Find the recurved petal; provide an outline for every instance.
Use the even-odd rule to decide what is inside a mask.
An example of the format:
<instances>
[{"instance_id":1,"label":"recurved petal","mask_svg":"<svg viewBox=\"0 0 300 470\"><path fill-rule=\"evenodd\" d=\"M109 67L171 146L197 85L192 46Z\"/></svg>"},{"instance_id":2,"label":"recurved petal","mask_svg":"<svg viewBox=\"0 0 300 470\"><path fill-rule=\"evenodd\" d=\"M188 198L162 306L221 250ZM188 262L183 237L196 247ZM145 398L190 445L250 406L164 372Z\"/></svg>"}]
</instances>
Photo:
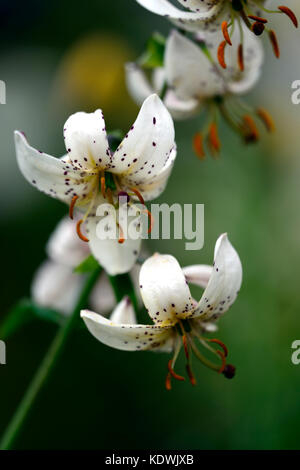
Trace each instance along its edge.
<instances>
[{"instance_id":1,"label":"recurved petal","mask_svg":"<svg viewBox=\"0 0 300 470\"><path fill-rule=\"evenodd\" d=\"M115 308L110 317L110 321L116 324L118 324L135 325L137 321L136 318L135 312L131 301L129 297L125 296L122 300Z\"/></svg>"},{"instance_id":2,"label":"recurved petal","mask_svg":"<svg viewBox=\"0 0 300 470\"><path fill-rule=\"evenodd\" d=\"M105 345L121 350L131 351L146 350L158 350L164 347L169 341L173 333L171 328L167 327L163 328L156 325L138 325L118 324L106 319L102 316L87 310L81 311L81 316L90 332L93 336Z\"/></svg>"},{"instance_id":3,"label":"recurved petal","mask_svg":"<svg viewBox=\"0 0 300 470\"><path fill-rule=\"evenodd\" d=\"M174 142L175 134L173 121L168 111L158 96L153 94L144 101L138 116L135 122L113 156L111 172L119 174L123 177L129 177L137 185L152 180L153 176L158 174L167 164L174 146Z\"/></svg>"},{"instance_id":4,"label":"recurved petal","mask_svg":"<svg viewBox=\"0 0 300 470\"><path fill-rule=\"evenodd\" d=\"M66 148L70 159L75 166L81 169L95 169L95 167L99 167L106 168L110 162L110 151L106 131L104 118L102 110L98 109L93 113L77 112L69 117L64 126L64 136Z\"/></svg>"},{"instance_id":5,"label":"recurved petal","mask_svg":"<svg viewBox=\"0 0 300 470\"><path fill-rule=\"evenodd\" d=\"M179 99L176 94L173 90L169 90L166 94L164 101L164 103L172 116L174 120L184 120L189 118L195 115L199 111L201 104L201 100L197 98L197 99L192 98L190 99Z\"/></svg>"},{"instance_id":6,"label":"recurved petal","mask_svg":"<svg viewBox=\"0 0 300 470\"><path fill-rule=\"evenodd\" d=\"M197 308L192 316L195 317L200 317L201 320L215 320L226 312L234 302L240 289L242 278L242 267L240 259L236 251L228 240L227 234L223 234L217 240L215 248L215 256L213 270L205 290L200 300Z\"/></svg>"},{"instance_id":7,"label":"recurved petal","mask_svg":"<svg viewBox=\"0 0 300 470\"><path fill-rule=\"evenodd\" d=\"M224 92L224 83L216 68L211 63L201 49L200 46L174 30L169 36L167 40L165 56L165 61L166 75L168 84L174 91L179 100L199 100L205 97L210 97Z\"/></svg>"},{"instance_id":8,"label":"recurved petal","mask_svg":"<svg viewBox=\"0 0 300 470\"><path fill-rule=\"evenodd\" d=\"M199 286L205 289L207 285L213 271L213 267L208 265L193 265L182 268L183 272L188 283L190 283Z\"/></svg>"},{"instance_id":9,"label":"recurved petal","mask_svg":"<svg viewBox=\"0 0 300 470\"><path fill-rule=\"evenodd\" d=\"M127 88L130 94L133 99L137 104L141 105L146 98L155 92L146 75L141 68L136 65L138 64L132 63L128 63L125 67L125 72Z\"/></svg>"},{"instance_id":10,"label":"recurved petal","mask_svg":"<svg viewBox=\"0 0 300 470\"><path fill-rule=\"evenodd\" d=\"M148 313L155 323L165 325L176 323L176 318L185 318L193 309L193 304L190 291L181 268L176 259L170 255L165 255L155 254L147 259L142 266L140 273L140 282L141 295Z\"/></svg>"},{"instance_id":11,"label":"recurved petal","mask_svg":"<svg viewBox=\"0 0 300 470\"><path fill-rule=\"evenodd\" d=\"M74 195L76 195L84 197L90 193L94 187L95 183L95 175L83 171L78 171L74 169L68 160L56 158L35 149L29 145L23 133L15 130L15 142L18 165L24 177L34 186L39 190L50 196L67 203L70 203Z\"/></svg>"}]
</instances>

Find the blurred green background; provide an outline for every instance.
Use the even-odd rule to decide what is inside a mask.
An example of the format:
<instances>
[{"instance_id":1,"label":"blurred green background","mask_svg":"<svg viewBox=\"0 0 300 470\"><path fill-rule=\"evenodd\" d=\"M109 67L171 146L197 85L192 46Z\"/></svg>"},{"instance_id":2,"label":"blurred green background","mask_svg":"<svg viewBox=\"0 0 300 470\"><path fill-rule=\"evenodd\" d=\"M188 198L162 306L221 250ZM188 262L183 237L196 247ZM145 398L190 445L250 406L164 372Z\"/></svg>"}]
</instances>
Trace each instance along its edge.
<instances>
[{"instance_id":1,"label":"blurred green background","mask_svg":"<svg viewBox=\"0 0 300 470\"><path fill-rule=\"evenodd\" d=\"M294 30L287 18L276 14L276 27L282 51L280 62L275 59L267 42L264 75L248 102L269 108L277 124L277 135L264 135L258 145L246 147L226 127L222 128L223 151L220 159L201 162L194 156L191 145L192 136L199 128L199 119L177 124L178 157L169 185L160 202L205 203L205 246L200 252L184 251L183 241L152 241L150 249L174 254L182 265L193 263L211 263L214 244L219 234L227 231L242 260L244 275L242 290L232 309L221 321L218 336L230 347L230 359L237 367L237 376L231 382L195 363L198 386L193 388L187 383L174 383L171 393L163 389L168 356L149 352L127 353L111 349L97 342L85 329L75 332L47 387L41 394L17 443L17 448L82 449L89 448L106 449L299 449L300 399L300 367L291 363L291 342L300 338L299 239L299 181L300 177L299 142L300 108L291 103L291 82L300 78L299 31ZM29 297L32 275L45 257L45 243L58 221L68 210L64 205L38 192L25 181L17 168L13 143L13 129L25 131L31 143L53 155L63 155L62 125L70 113L80 110L90 111L103 107L109 129L130 127L138 111L125 90L122 63L141 54L148 37L154 29L167 33L170 24L138 6L134 0L91 0L85 4L76 0L31 1L25 2L2 0L0 6L0 77L7 85L7 105L0 105L0 201L1 271L2 279L0 321L20 297ZM36 319L7 340L7 366L0 366L0 433L4 430L56 330L55 326ZM295 0L286 3L300 13L299 3ZM179 360L178 371L185 365Z\"/></svg>"}]
</instances>

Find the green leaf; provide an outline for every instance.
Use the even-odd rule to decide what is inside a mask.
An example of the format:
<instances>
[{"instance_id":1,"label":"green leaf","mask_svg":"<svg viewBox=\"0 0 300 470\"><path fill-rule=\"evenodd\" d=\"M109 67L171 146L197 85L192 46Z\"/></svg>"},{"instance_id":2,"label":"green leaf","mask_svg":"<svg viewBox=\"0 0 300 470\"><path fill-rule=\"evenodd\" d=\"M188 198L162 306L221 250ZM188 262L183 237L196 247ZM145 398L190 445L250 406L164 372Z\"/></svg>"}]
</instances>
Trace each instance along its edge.
<instances>
[{"instance_id":1,"label":"green leaf","mask_svg":"<svg viewBox=\"0 0 300 470\"><path fill-rule=\"evenodd\" d=\"M93 255L89 255L88 257L81 262L78 266L74 268L74 272L77 273L81 274L86 273L93 271L98 268L99 268L99 264L95 258L94 259Z\"/></svg>"},{"instance_id":2,"label":"green leaf","mask_svg":"<svg viewBox=\"0 0 300 470\"><path fill-rule=\"evenodd\" d=\"M161 34L156 32L152 36L148 41L146 46L146 50L142 56L139 61L139 65L147 68L151 68L162 67L164 63L164 57L166 40Z\"/></svg>"}]
</instances>

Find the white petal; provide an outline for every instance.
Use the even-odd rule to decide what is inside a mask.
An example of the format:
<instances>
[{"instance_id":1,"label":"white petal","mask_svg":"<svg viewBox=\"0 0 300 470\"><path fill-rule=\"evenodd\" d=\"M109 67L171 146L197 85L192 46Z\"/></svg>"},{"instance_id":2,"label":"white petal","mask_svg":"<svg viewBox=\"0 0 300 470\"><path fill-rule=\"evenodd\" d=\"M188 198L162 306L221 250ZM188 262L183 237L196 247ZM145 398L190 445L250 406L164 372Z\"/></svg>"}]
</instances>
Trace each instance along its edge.
<instances>
[{"instance_id":1,"label":"white petal","mask_svg":"<svg viewBox=\"0 0 300 470\"><path fill-rule=\"evenodd\" d=\"M236 251L228 240L227 234L222 234L216 242L215 251L215 259L212 273L207 286L201 298L197 308L193 315L195 317L199 317L203 320L215 320L226 312L235 300L240 289L242 278L242 267L240 259Z\"/></svg>"},{"instance_id":2,"label":"white petal","mask_svg":"<svg viewBox=\"0 0 300 470\"><path fill-rule=\"evenodd\" d=\"M174 140L175 134L173 121L168 111L160 99L157 95L150 95L144 102L137 118L135 122L115 153L112 158L112 172L121 174L122 178L130 178L133 182L135 186L153 179L166 166L174 145Z\"/></svg>"},{"instance_id":3,"label":"white petal","mask_svg":"<svg viewBox=\"0 0 300 470\"><path fill-rule=\"evenodd\" d=\"M124 243L118 243L118 231L116 228L116 219L111 216L111 212L108 217L97 216L96 213L97 208L102 205L104 201L99 195L94 207L86 222L86 230L89 241L89 246L92 253L99 263L106 271L109 275L115 275L125 273L131 270L137 259L140 251L141 243L141 238L134 239L130 238L130 233L128 233ZM111 238L100 238L97 234L97 227L98 223L100 227L102 235L105 235L101 229L107 227L107 235ZM128 227L132 223L135 218L128 215Z\"/></svg>"},{"instance_id":4,"label":"white petal","mask_svg":"<svg viewBox=\"0 0 300 470\"><path fill-rule=\"evenodd\" d=\"M156 254L146 260L142 266L140 273L140 283L141 295L148 313L155 323L166 325L175 323L177 318L185 318L189 312L193 311L193 305L189 288L187 284L182 270L176 259L173 256Z\"/></svg>"},{"instance_id":5,"label":"white petal","mask_svg":"<svg viewBox=\"0 0 300 470\"><path fill-rule=\"evenodd\" d=\"M136 324L136 317L134 309L131 301L129 297L127 296L123 298L123 299L116 307L112 313L110 317L110 321L116 324L123 324L132 325Z\"/></svg>"},{"instance_id":6,"label":"white petal","mask_svg":"<svg viewBox=\"0 0 300 470\"><path fill-rule=\"evenodd\" d=\"M145 350L153 350L161 348L168 342L169 343L170 337L173 333L172 328L162 328L156 325L137 325L117 324L97 314L86 310L81 311L81 316L90 332L94 337L106 345L117 349L130 351Z\"/></svg>"},{"instance_id":7,"label":"white petal","mask_svg":"<svg viewBox=\"0 0 300 470\"><path fill-rule=\"evenodd\" d=\"M213 2L211 1L213 0L176 0L186 8L196 12L203 11L207 11L211 6ZM215 3L216 3L219 1L217 0Z\"/></svg>"},{"instance_id":8,"label":"white petal","mask_svg":"<svg viewBox=\"0 0 300 470\"><path fill-rule=\"evenodd\" d=\"M84 197L89 195L94 188L97 181L95 175L83 171L77 171L64 159L58 159L37 150L29 145L24 135L21 132L15 131L15 142L18 165L22 173L29 183L41 191L52 197L56 198L69 204L75 194Z\"/></svg>"},{"instance_id":9,"label":"white petal","mask_svg":"<svg viewBox=\"0 0 300 470\"><path fill-rule=\"evenodd\" d=\"M174 165L177 152L176 147L174 147L166 164L162 170L150 178L151 174L150 174L148 179L143 182L137 183L134 177L127 176L122 178L122 188L129 191L133 187L137 187L141 193L145 201L149 201L154 199L158 197L164 191L171 173Z\"/></svg>"},{"instance_id":10,"label":"white petal","mask_svg":"<svg viewBox=\"0 0 300 470\"><path fill-rule=\"evenodd\" d=\"M51 308L66 315L70 314L74 308L82 287L82 277L73 273L70 267L65 266L51 261L46 261L41 266L36 273L33 281L31 290L33 299L39 306Z\"/></svg>"},{"instance_id":11,"label":"white petal","mask_svg":"<svg viewBox=\"0 0 300 470\"><path fill-rule=\"evenodd\" d=\"M188 283L191 283L195 285L199 286L205 289L207 285L212 273L213 269L213 267L208 265L193 265L182 268L183 272Z\"/></svg>"},{"instance_id":12,"label":"white petal","mask_svg":"<svg viewBox=\"0 0 300 470\"><path fill-rule=\"evenodd\" d=\"M201 100L192 98L193 99L179 99L176 94L173 90L168 90L164 99L164 103L172 116L174 120L183 120L189 118L193 116L198 112L201 105Z\"/></svg>"},{"instance_id":13,"label":"white petal","mask_svg":"<svg viewBox=\"0 0 300 470\"><path fill-rule=\"evenodd\" d=\"M99 312L103 315L111 313L116 304L115 296L112 288L111 284L108 279L107 274L103 271L101 274L99 279L95 285L91 293L89 301L92 309Z\"/></svg>"},{"instance_id":14,"label":"white petal","mask_svg":"<svg viewBox=\"0 0 300 470\"><path fill-rule=\"evenodd\" d=\"M70 159L74 165L80 168L93 169L97 166L104 168L110 164L110 151L106 131L104 117L102 111L99 109L93 113L77 112L69 117L64 126L64 135L66 148Z\"/></svg>"},{"instance_id":15,"label":"white petal","mask_svg":"<svg viewBox=\"0 0 300 470\"><path fill-rule=\"evenodd\" d=\"M210 97L224 92L224 82L214 67L205 55L199 46L189 39L174 30L170 35L167 40L165 56L165 63L167 80L170 87L172 87L177 97L182 100L200 99L204 97Z\"/></svg>"},{"instance_id":16,"label":"white petal","mask_svg":"<svg viewBox=\"0 0 300 470\"><path fill-rule=\"evenodd\" d=\"M139 105L141 105L145 99L156 91L153 88L145 74L142 69L138 67L135 63L128 63L125 68L127 88L131 96L135 102Z\"/></svg>"},{"instance_id":17,"label":"white petal","mask_svg":"<svg viewBox=\"0 0 300 470\"><path fill-rule=\"evenodd\" d=\"M138 3L150 11L159 15L167 17L180 28L192 31L196 31L200 28L207 30L215 30L220 27L222 19L218 18L225 4L226 7L227 0L216 0L215 2L211 2L211 8L208 8L206 4L199 12L186 12L174 7L168 0L137 0Z\"/></svg>"},{"instance_id":18,"label":"white petal","mask_svg":"<svg viewBox=\"0 0 300 470\"><path fill-rule=\"evenodd\" d=\"M46 250L49 257L55 261L73 268L82 262L90 253L87 243L80 240L76 232L76 221L65 216L58 224L47 243Z\"/></svg>"}]
</instances>

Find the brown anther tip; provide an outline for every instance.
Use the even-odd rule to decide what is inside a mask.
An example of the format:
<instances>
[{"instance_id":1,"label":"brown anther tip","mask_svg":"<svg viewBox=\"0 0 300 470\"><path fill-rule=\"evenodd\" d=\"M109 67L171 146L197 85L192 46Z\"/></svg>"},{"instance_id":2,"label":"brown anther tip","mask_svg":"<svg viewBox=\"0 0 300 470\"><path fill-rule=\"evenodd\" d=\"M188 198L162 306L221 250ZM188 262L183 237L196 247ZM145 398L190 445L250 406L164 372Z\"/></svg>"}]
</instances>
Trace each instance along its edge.
<instances>
[{"instance_id":1,"label":"brown anther tip","mask_svg":"<svg viewBox=\"0 0 300 470\"><path fill-rule=\"evenodd\" d=\"M298 21L296 16L294 12L289 8L285 6L279 6L278 8L280 11L288 16L296 28L298 28Z\"/></svg>"},{"instance_id":2,"label":"brown anther tip","mask_svg":"<svg viewBox=\"0 0 300 470\"><path fill-rule=\"evenodd\" d=\"M232 46L232 44L230 36L228 30L228 25L227 21L223 21L221 27L224 38L228 45Z\"/></svg>"},{"instance_id":3,"label":"brown anther tip","mask_svg":"<svg viewBox=\"0 0 300 470\"><path fill-rule=\"evenodd\" d=\"M238 65L241 72L245 71L244 70L244 57L243 48L243 44L239 44L238 51Z\"/></svg>"},{"instance_id":4,"label":"brown anther tip","mask_svg":"<svg viewBox=\"0 0 300 470\"><path fill-rule=\"evenodd\" d=\"M277 37L273 29L269 31L269 36L273 49L274 53L277 59L278 58L280 57L280 51L278 42Z\"/></svg>"},{"instance_id":5,"label":"brown anther tip","mask_svg":"<svg viewBox=\"0 0 300 470\"><path fill-rule=\"evenodd\" d=\"M74 212L74 207L77 200L79 196L76 195L72 197L71 203L69 209L69 218L70 216L71 220L73 220Z\"/></svg>"},{"instance_id":6,"label":"brown anther tip","mask_svg":"<svg viewBox=\"0 0 300 470\"><path fill-rule=\"evenodd\" d=\"M246 143L256 142L259 138L259 133L256 126L254 119L249 115L245 115L243 118L245 131L244 138Z\"/></svg>"},{"instance_id":7,"label":"brown anther tip","mask_svg":"<svg viewBox=\"0 0 300 470\"><path fill-rule=\"evenodd\" d=\"M216 122L212 122L209 129L209 142L211 149L215 151L217 153L219 153L221 148L221 143L218 135L218 131Z\"/></svg>"},{"instance_id":8,"label":"brown anther tip","mask_svg":"<svg viewBox=\"0 0 300 470\"><path fill-rule=\"evenodd\" d=\"M215 339L216 338L212 339L208 339L207 341L213 343L215 343L222 347L222 348L224 352L225 357L229 356L228 355L228 349L226 345L221 341L219 339Z\"/></svg>"},{"instance_id":9,"label":"brown anther tip","mask_svg":"<svg viewBox=\"0 0 300 470\"><path fill-rule=\"evenodd\" d=\"M224 369L222 373L226 378L231 379L235 376L236 370L235 366L234 366L231 364L227 364Z\"/></svg>"},{"instance_id":10,"label":"brown anther tip","mask_svg":"<svg viewBox=\"0 0 300 470\"><path fill-rule=\"evenodd\" d=\"M267 130L267 131L271 133L275 131L275 124L272 117L269 113L269 112L262 108L258 108L256 112L257 112L257 114L264 124Z\"/></svg>"},{"instance_id":11,"label":"brown anther tip","mask_svg":"<svg viewBox=\"0 0 300 470\"><path fill-rule=\"evenodd\" d=\"M248 19L249 18L255 21L260 22L264 24L265 24L269 21L265 18L254 15L248 15Z\"/></svg>"},{"instance_id":12,"label":"brown anther tip","mask_svg":"<svg viewBox=\"0 0 300 470\"><path fill-rule=\"evenodd\" d=\"M83 221L82 219L77 222L76 227L77 234L82 241L89 242L89 239L82 234L81 229L81 225Z\"/></svg>"},{"instance_id":13,"label":"brown anther tip","mask_svg":"<svg viewBox=\"0 0 300 470\"><path fill-rule=\"evenodd\" d=\"M168 370L172 377L177 380L180 381L185 381L185 379L184 377L177 374L174 370L172 366L172 360L171 358L168 362Z\"/></svg>"},{"instance_id":14,"label":"brown anther tip","mask_svg":"<svg viewBox=\"0 0 300 470\"><path fill-rule=\"evenodd\" d=\"M265 28L264 24L260 22L256 22L252 24L251 29L253 33L257 36L259 36L264 32Z\"/></svg>"},{"instance_id":15,"label":"brown anther tip","mask_svg":"<svg viewBox=\"0 0 300 470\"><path fill-rule=\"evenodd\" d=\"M217 55L218 61L221 67L225 69L227 68L227 66L225 60L225 48L227 43L225 39L224 41L221 42L218 48Z\"/></svg>"},{"instance_id":16,"label":"brown anther tip","mask_svg":"<svg viewBox=\"0 0 300 470\"><path fill-rule=\"evenodd\" d=\"M205 154L203 144L203 138L201 133L199 132L195 134L193 140L193 148L196 154L199 158L201 160L203 160L205 158Z\"/></svg>"},{"instance_id":17,"label":"brown anther tip","mask_svg":"<svg viewBox=\"0 0 300 470\"><path fill-rule=\"evenodd\" d=\"M171 375L168 371L168 373L166 377L165 386L168 391L172 389L171 380Z\"/></svg>"}]
</instances>

